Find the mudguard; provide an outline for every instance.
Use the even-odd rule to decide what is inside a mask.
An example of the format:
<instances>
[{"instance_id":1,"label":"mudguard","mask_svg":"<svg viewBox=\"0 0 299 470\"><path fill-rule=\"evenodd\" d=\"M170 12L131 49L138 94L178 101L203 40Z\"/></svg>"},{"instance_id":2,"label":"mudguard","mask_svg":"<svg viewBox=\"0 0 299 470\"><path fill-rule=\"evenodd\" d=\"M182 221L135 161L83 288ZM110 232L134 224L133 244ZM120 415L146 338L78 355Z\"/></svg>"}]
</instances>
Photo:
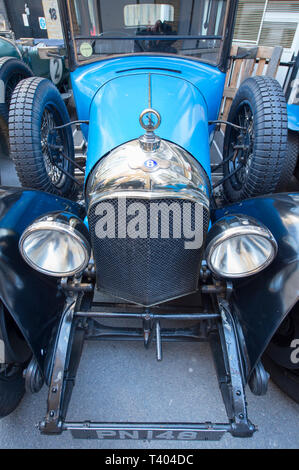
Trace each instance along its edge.
<instances>
[{"instance_id":1,"label":"mudguard","mask_svg":"<svg viewBox=\"0 0 299 470\"><path fill-rule=\"evenodd\" d=\"M278 244L278 253L272 264L259 274L237 281L233 281L233 293L231 299L234 312L239 325L239 337L242 348L247 360L247 380L277 329L283 320L297 302L299 298L299 193L291 194L277 194L266 197L259 197L247 200L216 211L213 216L215 221L225 215L244 214L254 217L270 229Z\"/></svg>"},{"instance_id":2,"label":"mudguard","mask_svg":"<svg viewBox=\"0 0 299 470\"><path fill-rule=\"evenodd\" d=\"M48 213L58 211L67 211L84 218L84 209L77 204L62 198L42 192L15 188L0 188L0 298L15 321L43 371L45 356L51 337L55 335L64 301L64 297L58 287L57 280L36 272L25 263L19 252L18 245L19 239L25 228L37 218Z\"/></svg>"},{"instance_id":3,"label":"mudguard","mask_svg":"<svg viewBox=\"0 0 299 470\"><path fill-rule=\"evenodd\" d=\"M18 59L23 60L21 51L13 40L7 38L1 37L0 40L0 57L13 57Z\"/></svg>"}]
</instances>

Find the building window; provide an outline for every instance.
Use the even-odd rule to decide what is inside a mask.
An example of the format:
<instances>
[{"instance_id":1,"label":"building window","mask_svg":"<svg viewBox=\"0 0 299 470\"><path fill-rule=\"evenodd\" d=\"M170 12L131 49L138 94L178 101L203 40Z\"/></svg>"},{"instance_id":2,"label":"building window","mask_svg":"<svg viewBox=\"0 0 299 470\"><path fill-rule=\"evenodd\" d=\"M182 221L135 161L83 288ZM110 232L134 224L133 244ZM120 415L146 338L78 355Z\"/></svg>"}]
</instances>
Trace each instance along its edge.
<instances>
[{"instance_id":1,"label":"building window","mask_svg":"<svg viewBox=\"0 0 299 470\"><path fill-rule=\"evenodd\" d=\"M236 22L234 36L234 41L239 42L257 43L259 36L260 29L264 13L266 2L265 0L256 0L252 1L244 0L239 0L239 4L236 18Z\"/></svg>"},{"instance_id":2,"label":"building window","mask_svg":"<svg viewBox=\"0 0 299 470\"><path fill-rule=\"evenodd\" d=\"M281 46L286 49L295 51L298 47L299 35L299 1L257 0L252 1L246 0L239 0L239 5L236 20L236 24L234 36L234 42L241 43L248 43L248 45Z\"/></svg>"},{"instance_id":3,"label":"building window","mask_svg":"<svg viewBox=\"0 0 299 470\"><path fill-rule=\"evenodd\" d=\"M273 45L277 46L281 46L284 48L291 49L297 28L298 22L282 22L268 21L264 21L261 31L260 39L259 43L262 45L272 47Z\"/></svg>"}]
</instances>

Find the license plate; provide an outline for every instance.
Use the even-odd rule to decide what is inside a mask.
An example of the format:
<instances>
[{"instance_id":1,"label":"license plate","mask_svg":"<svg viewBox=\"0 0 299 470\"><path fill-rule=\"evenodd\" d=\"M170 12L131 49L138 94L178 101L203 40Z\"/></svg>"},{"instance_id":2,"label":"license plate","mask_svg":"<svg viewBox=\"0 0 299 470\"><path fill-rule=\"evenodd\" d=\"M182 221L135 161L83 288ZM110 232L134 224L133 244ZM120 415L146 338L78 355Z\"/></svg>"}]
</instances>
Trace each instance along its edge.
<instances>
[{"instance_id":1,"label":"license plate","mask_svg":"<svg viewBox=\"0 0 299 470\"><path fill-rule=\"evenodd\" d=\"M209 440L216 441L220 440L223 435L226 431L222 430L209 429L205 430L162 430L145 429L139 430L128 430L82 429L72 429L71 432L74 439L98 439L102 440L106 439L117 440L184 440L189 441L202 440L206 441Z\"/></svg>"}]
</instances>

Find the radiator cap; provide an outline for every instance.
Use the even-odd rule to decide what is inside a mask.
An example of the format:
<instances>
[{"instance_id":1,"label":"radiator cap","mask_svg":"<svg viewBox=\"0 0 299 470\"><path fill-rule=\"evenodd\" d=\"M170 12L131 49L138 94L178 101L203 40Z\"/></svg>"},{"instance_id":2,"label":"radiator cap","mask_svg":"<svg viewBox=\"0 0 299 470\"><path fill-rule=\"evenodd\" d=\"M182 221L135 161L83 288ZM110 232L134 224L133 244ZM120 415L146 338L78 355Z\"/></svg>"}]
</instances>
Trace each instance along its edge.
<instances>
[{"instance_id":1,"label":"radiator cap","mask_svg":"<svg viewBox=\"0 0 299 470\"><path fill-rule=\"evenodd\" d=\"M142 149L146 152L153 152L159 149L161 141L159 137L155 135L154 131L160 126L161 122L161 116L157 111L150 108L146 108L141 114L139 119L140 125L147 131L144 135L139 138L139 142Z\"/></svg>"}]
</instances>

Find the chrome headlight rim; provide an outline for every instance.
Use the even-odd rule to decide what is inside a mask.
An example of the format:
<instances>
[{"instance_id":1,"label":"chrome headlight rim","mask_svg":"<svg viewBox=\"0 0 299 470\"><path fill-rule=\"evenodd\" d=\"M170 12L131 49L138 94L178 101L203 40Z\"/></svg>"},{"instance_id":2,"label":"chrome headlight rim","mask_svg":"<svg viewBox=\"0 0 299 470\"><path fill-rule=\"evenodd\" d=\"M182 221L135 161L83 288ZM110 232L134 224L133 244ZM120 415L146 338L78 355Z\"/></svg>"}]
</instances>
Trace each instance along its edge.
<instances>
[{"instance_id":1,"label":"chrome headlight rim","mask_svg":"<svg viewBox=\"0 0 299 470\"><path fill-rule=\"evenodd\" d=\"M276 256L278 251L278 246L276 241L270 230L258 221L250 217L238 215L236 217L241 223L237 226L226 228L223 232L219 233L209 241L206 250L206 261L209 268L215 276L220 278L235 279L242 279L259 273L268 267L272 263ZM216 248L226 241L243 236L255 236L263 238L268 241L271 245L272 250L269 257L264 262L252 270L241 273L228 273L215 268L211 260L213 254ZM225 217L224 217L215 223L225 221Z\"/></svg>"},{"instance_id":2,"label":"chrome headlight rim","mask_svg":"<svg viewBox=\"0 0 299 470\"><path fill-rule=\"evenodd\" d=\"M89 262L91 254L91 248L90 244L86 238L81 232L70 225L52 219L52 215L48 217L34 222L24 230L19 241L19 250L25 262L36 271L49 276L59 278L68 277L72 277L84 271ZM59 272L50 271L39 266L29 258L24 249L24 243L29 236L34 233L41 231L56 231L60 233L69 235L79 243L83 249L84 256L84 260L78 268L69 271Z\"/></svg>"}]
</instances>

